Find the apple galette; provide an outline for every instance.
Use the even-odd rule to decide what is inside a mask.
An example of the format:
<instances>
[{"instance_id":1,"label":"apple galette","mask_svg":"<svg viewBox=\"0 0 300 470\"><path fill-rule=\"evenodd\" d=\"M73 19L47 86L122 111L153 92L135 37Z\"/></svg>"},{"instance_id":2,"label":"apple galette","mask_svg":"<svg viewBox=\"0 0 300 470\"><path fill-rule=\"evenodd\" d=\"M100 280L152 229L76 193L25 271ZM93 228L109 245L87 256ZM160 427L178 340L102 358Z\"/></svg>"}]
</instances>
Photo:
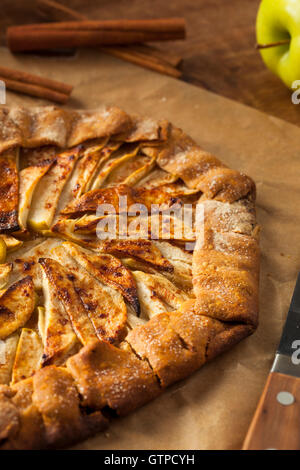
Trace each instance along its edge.
<instances>
[{"instance_id":1,"label":"apple galette","mask_svg":"<svg viewBox=\"0 0 300 470\"><path fill-rule=\"evenodd\" d=\"M92 111L77 111L46 107L29 109L1 107L0 113L0 325L0 449L62 448L105 429L111 415L124 415L156 397L169 385L189 375L205 363L253 332L257 326L259 261L258 230L255 219L255 185L249 177L227 167L211 154L202 150L191 138L168 122L128 115L114 106Z\"/></svg>"}]
</instances>

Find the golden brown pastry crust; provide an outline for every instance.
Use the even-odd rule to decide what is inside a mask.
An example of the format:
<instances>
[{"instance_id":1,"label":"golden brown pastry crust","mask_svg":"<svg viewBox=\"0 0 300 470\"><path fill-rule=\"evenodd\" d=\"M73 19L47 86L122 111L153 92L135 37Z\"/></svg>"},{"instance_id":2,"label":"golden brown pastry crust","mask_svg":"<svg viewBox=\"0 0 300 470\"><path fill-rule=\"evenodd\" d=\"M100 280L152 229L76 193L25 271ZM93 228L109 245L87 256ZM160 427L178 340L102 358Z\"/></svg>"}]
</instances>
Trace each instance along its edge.
<instances>
[{"instance_id":1,"label":"golden brown pastry crust","mask_svg":"<svg viewBox=\"0 0 300 470\"><path fill-rule=\"evenodd\" d=\"M80 316L83 308L78 293L71 285L73 280L60 271L59 265L42 253L40 261L53 285L58 284L57 296L63 302L71 320L81 329L83 347L69 358L65 366L46 365L29 378L10 386L0 386L0 449L27 449L63 447L86 438L103 429L108 424L101 411L124 415L159 395L165 387L186 377L201 366L252 333L256 329L258 318L259 245L255 213L255 185L249 177L227 167L214 156L203 150L182 131L167 122L132 116L114 107L93 111L71 111L50 107L29 109L1 107L0 115L0 193L9 195L7 202L0 207L0 232L7 233L18 230L18 176L16 160L11 156L21 147L30 165L36 165L39 160L39 147L46 146L43 154L49 163L55 156L55 148L68 149L94 139L112 139L116 149L120 142L137 143L142 152L156 161L158 180L167 182L161 187L137 185L133 188L125 184L86 192L66 206L52 228L52 233L62 233L62 227L73 219L91 214L101 202L110 203L117 208L118 196L127 195L129 203L143 202L148 208L153 201L170 205L184 197L196 194L197 207L201 214L201 224L191 239L196 240L191 267L188 257L180 259L167 258L158 250L159 245L147 241L107 242L102 245L102 252L111 257L116 256L122 261L110 259L109 266L125 276L126 282L124 287L105 272L103 259L91 274L108 285L116 288L137 314L141 313L135 283L126 272L126 266L136 262L137 269L145 268L146 273L163 273L171 279L181 270L192 273L193 290L188 301L183 293L177 303L180 307L167 309L133 327L118 347L88 334ZM39 259L23 267L34 275ZM160 305L168 301L160 299L161 293L152 292ZM68 294L70 290L76 301L72 308ZM102 149L102 158L111 151ZM92 218L85 226L93 226L94 222ZM81 238L88 247L89 238Z\"/></svg>"},{"instance_id":2,"label":"golden brown pastry crust","mask_svg":"<svg viewBox=\"0 0 300 470\"><path fill-rule=\"evenodd\" d=\"M105 342L93 342L83 349L77 354L68 359L67 364L67 369L73 377L83 400L82 399L83 406L96 410L100 410L107 407L112 410L116 411L117 415L124 415L154 398L161 392L156 378L147 362L142 361L131 352L117 348Z\"/></svg>"}]
</instances>

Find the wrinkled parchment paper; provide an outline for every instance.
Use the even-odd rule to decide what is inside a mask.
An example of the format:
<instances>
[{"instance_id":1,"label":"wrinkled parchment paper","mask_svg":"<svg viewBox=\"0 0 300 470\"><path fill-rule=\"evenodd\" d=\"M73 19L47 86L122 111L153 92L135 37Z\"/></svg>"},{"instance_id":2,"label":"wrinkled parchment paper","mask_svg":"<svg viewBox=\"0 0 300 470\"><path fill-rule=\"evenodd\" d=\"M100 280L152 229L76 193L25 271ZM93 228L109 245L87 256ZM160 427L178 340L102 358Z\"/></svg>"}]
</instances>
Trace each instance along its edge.
<instances>
[{"instance_id":1,"label":"wrinkled parchment paper","mask_svg":"<svg viewBox=\"0 0 300 470\"><path fill-rule=\"evenodd\" d=\"M73 97L68 106L75 108L94 108L103 103L116 104L130 112L137 112L157 118L166 118L181 127L206 149L213 152L227 164L248 174L256 180L258 195L258 219L262 227L261 242L262 255L261 274L260 323L256 333L200 370L188 379L171 387L159 398L129 416L115 421L106 432L76 446L77 449L239 449L242 443L264 385L281 332L300 265L300 128L190 85L143 69L94 51L80 51L73 57L45 57L30 55L11 56L3 47L0 51L0 64L22 69L75 85ZM8 92L7 104L41 104L40 100Z\"/></svg>"}]
</instances>

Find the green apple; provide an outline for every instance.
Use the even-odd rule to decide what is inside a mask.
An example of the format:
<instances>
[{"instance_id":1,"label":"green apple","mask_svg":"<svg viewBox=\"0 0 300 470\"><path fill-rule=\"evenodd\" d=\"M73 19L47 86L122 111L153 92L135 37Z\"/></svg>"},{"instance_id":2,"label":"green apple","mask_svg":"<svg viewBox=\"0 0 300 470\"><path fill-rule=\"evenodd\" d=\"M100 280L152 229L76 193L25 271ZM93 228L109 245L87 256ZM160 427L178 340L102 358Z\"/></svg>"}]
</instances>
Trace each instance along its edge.
<instances>
[{"instance_id":1,"label":"green apple","mask_svg":"<svg viewBox=\"0 0 300 470\"><path fill-rule=\"evenodd\" d=\"M257 40L258 44L266 47L259 49L265 63L274 73L278 75L281 79L288 87L293 88L293 82L300 79L300 0L262 0L258 12L256 24ZM286 42L286 44L278 45L275 44L282 41Z\"/></svg>"}]
</instances>

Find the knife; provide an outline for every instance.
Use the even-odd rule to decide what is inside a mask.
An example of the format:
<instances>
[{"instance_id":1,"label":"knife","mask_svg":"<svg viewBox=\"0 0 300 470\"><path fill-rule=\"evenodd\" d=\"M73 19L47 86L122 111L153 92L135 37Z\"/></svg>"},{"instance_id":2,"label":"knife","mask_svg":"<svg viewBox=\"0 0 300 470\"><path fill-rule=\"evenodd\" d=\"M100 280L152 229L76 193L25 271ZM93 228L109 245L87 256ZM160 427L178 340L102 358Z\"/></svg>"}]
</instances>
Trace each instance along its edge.
<instances>
[{"instance_id":1,"label":"knife","mask_svg":"<svg viewBox=\"0 0 300 470\"><path fill-rule=\"evenodd\" d=\"M259 402L243 445L243 450L291 450L300 449L300 273L299 273L289 310L277 352L263 392Z\"/></svg>"}]
</instances>

